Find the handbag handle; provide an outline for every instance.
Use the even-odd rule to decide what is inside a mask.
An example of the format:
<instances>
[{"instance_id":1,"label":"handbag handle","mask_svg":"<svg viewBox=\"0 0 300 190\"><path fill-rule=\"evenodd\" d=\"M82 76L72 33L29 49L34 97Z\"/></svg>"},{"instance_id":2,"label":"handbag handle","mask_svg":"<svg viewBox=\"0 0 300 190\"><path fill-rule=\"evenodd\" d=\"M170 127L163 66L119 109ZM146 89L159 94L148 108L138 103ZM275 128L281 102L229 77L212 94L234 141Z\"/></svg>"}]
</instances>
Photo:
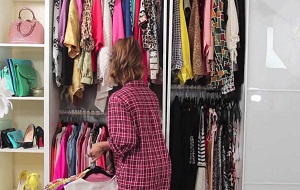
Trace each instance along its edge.
<instances>
[{"instance_id":1,"label":"handbag handle","mask_svg":"<svg viewBox=\"0 0 300 190\"><path fill-rule=\"evenodd\" d=\"M17 25L17 29L20 34L24 37L26 37L30 35L33 31L35 27L36 23L36 20L37 22L34 12L29 8L26 7L22 8L19 12L19 18L18 16L19 21ZM31 12L33 17L31 21L33 24L31 26L30 30L26 33L23 34L21 31L21 24L22 22L21 13L23 10L27 10Z\"/></svg>"}]
</instances>

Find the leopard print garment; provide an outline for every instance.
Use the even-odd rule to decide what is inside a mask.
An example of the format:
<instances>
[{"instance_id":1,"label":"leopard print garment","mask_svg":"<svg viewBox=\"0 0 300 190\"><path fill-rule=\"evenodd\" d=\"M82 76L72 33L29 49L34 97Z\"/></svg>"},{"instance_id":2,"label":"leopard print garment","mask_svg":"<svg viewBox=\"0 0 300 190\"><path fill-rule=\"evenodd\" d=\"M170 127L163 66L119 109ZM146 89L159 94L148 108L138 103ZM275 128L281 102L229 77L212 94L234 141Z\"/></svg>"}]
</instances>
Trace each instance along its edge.
<instances>
[{"instance_id":1,"label":"leopard print garment","mask_svg":"<svg viewBox=\"0 0 300 190\"><path fill-rule=\"evenodd\" d=\"M115 2L115 0L109 0L109 2L108 2L111 15L113 17L114 8Z\"/></svg>"},{"instance_id":2,"label":"leopard print garment","mask_svg":"<svg viewBox=\"0 0 300 190\"><path fill-rule=\"evenodd\" d=\"M94 49L95 45L94 38L93 40L92 33L92 0L84 0L83 7L83 21L81 27L81 40L80 44L81 48L87 52L91 52Z\"/></svg>"},{"instance_id":3,"label":"leopard print garment","mask_svg":"<svg viewBox=\"0 0 300 190\"><path fill-rule=\"evenodd\" d=\"M155 0L142 0L141 2L141 6L139 18L139 25L142 30L142 32L143 48L146 50L153 50L157 51L158 47L157 36L157 28L156 11Z\"/></svg>"},{"instance_id":4,"label":"leopard print garment","mask_svg":"<svg viewBox=\"0 0 300 190\"><path fill-rule=\"evenodd\" d=\"M204 71L204 67L203 65L202 54L198 52L202 52L202 50L201 43L202 45L201 32L200 21L199 6L198 1L194 0L192 4L190 19L188 30L189 39L191 50L191 59L193 68L193 72L194 80L200 79L199 78L199 77L205 74Z\"/></svg>"}]
</instances>

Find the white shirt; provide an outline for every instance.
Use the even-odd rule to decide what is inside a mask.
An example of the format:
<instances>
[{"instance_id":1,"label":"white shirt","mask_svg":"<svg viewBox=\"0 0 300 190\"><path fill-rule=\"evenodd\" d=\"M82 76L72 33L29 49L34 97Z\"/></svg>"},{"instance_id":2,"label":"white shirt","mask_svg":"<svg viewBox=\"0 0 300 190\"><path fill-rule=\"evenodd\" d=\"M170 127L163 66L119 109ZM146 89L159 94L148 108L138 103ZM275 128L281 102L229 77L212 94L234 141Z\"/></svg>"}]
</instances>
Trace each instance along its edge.
<instances>
[{"instance_id":1,"label":"white shirt","mask_svg":"<svg viewBox=\"0 0 300 190\"><path fill-rule=\"evenodd\" d=\"M118 188L117 183L115 178L114 176L111 180L103 182L89 182L81 178L78 179L70 183L65 186L64 187L65 190L101 190L117 190Z\"/></svg>"},{"instance_id":2,"label":"white shirt","mask_svg":"<svg viewBox=\"0 0 300 190\"><path fill-rule=\"evenodd\" d=\"M226 29L226 40L228 49L230 53L230 59L232 62L233 63L237 63L237 44L240 40L239 35L239 25L238 20L236 7L235 2L234 0L228 0L228 19Z\"/></svg>"}]
</instances>

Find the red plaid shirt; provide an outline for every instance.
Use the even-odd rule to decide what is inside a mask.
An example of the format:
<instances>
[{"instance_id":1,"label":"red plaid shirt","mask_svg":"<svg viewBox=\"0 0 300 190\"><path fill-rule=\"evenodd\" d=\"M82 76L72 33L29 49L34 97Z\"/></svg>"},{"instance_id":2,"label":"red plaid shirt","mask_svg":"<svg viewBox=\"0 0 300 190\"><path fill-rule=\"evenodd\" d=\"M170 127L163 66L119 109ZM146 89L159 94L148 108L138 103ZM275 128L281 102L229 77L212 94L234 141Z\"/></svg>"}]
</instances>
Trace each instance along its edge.
<instances>
[{"instance_id":1,"label":"red plaid shirt","mask_svg":"<svg viewBox=\"0 0 300 190\"><path fill-rule=\"evenodd\" d=\"M171 170L171 164L168 152L166 147L161 128L159 104L157 97L147 86L143 81L131 81L124 85L124 87L112 95L109 100L108 115L108 127L110 136L108 141L113 152L116 165L116 176L119 190L170 190Z\"/></svg>"}]
</instances>

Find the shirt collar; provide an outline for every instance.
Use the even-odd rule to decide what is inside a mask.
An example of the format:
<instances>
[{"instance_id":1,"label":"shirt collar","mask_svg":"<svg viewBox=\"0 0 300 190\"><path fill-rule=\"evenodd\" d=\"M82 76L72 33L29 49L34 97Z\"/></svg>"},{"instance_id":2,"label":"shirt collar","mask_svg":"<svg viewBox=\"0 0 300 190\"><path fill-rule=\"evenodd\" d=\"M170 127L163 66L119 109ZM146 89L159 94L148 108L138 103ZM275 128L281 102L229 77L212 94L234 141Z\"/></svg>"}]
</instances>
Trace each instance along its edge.
<instances>
[{"instance_id":1,"label":"shirt collar","mask_svg":"<svg viewBox=\"0 0 300 190\"><path fill-rule=\"evenodd\" d=\"M135 80L127 82L124 86L129 87L147 87L147 85L144 81L140 80Z\"/></svg>"}]
</instances>

